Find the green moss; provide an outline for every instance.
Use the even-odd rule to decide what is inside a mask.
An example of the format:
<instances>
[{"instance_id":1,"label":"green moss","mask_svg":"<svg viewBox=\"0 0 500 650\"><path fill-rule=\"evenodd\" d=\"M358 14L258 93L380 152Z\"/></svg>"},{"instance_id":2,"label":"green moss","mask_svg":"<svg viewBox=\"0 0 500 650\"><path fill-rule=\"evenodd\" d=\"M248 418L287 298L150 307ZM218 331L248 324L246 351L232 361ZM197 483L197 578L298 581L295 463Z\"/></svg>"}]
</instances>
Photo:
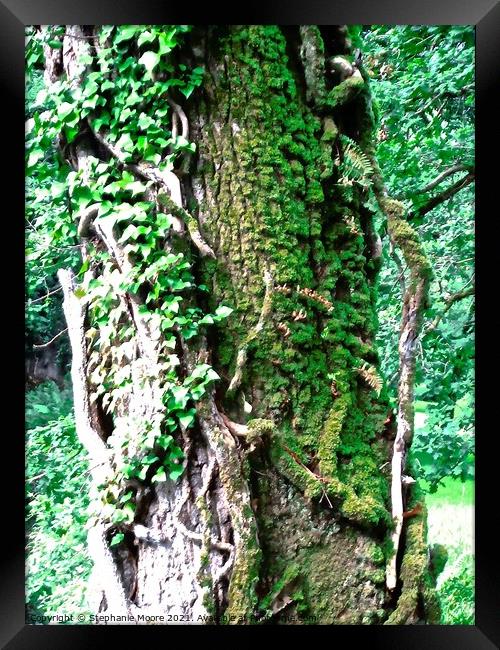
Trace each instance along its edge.
<instances>
[{"instance_id":1,"label":"green moss","mask_svg":"<svg viewBox=\"0 0 500 650\"><path fill-rule=\"evenodd\" d=\"M390 198L381 198L381 204L382 208L387 216L388 222L388 231L391 238L402 251L414 279L427 278L429 281L432 276L432 268L423 248L418 235L414 228L404 219L405 208L401 202Z\"/></svg>"},{"instance_id":2,"label":"green moss","mask_svg":"<svg viewBox=\"0 0 500 650\"><path fill-rule=\"evenodd\" d=\"M364 81L360 75L352 75L336 86L329 92L325 103L329 108L334 109L338 107L341 107L350 102L360 93L364 86Z\"/></svg>"},{"instance_id":3,"label":"green moss","mask_svg":"<svg viewBox=\"0 0 500 650\"><path fill-rule=\"evenodd\" d=\"M440 618L440 610L434 587L434 580L429 570L427 550L427 513L424 506L424 513L407 521L406 542L400 573L400 578L402 582L402 590L395 609L384 624L390 625L413 624L422 616L428 623L438 623ZM409 507L414 507L418 502L423 503L424 497L417 484L414 488Z\"/></svg>"},{"instance_id":4,"label":"green moss","mask_svg":"<svg viewBox=\"0 0 500 650\"><path fill-rule=\"evenodd\" d=\"M334 146L339 134L341 103L351 91L353 99L346 110L355 110L364 99L356 78L333 91L330 98L337 105L334 114L313 108L323 91L313 78L307 83L319 89L312 104L305 101L288 60L288 47L280 27L257 25L227 29L220 38L220 55L232 63L223 70L216 86L206 88L211 98L199 147L201 159L214 161L202 169L201 185L206 188L206 200L199 208L207 241L212 245L219 261L200 260L204 283L210 287L214 302L234 306L235 312L217 333L214 366L227 383L233 375L239 348L247 344L247 360L240 390L252 404L251 435L264 436L263 454L253 454L251 463L270 464L320 510L327 503L326 492L336 514L371 527L387 517L387 482L378 468L387 460L387 448L379 444L387 405L360 380L356 370L364 361L376 366L376 352L372 340L376 329L372 265L366 254L367 228L362 205L366 200L359 187L343 188L338 185ZM249 588L258 577L258 557L250 556L249 563L233 573L230 611L242 611L252 607L253 592ZM313 583L318 571L330 572L335 564L331 550L323 549L317 556L321 569L313 567L313 556L305 571L304 598L308 603L317 596ZM265 294L264 265L271 271L276 289L271 295L269 315L259 333L249 341L248 336L257 323ZM305 28L321 72L323 53L319 29ZM311 605L319 611L332 611L328 594L318 595L323 605ZM267 479L264 472L254 473L261 499ZM273 520L258 530L264 548ZM228 413L235 412L237 400L233 394L224 404ZM281 576L290 563L290 557L285 566L262 569ZM359 232L354 234L345 219L349 215ZM328 303L307 296L307 288ZM269 513L275 504L265 504L261 507Z\"/></svg>"},{"instance_id":5,"label":"green moss","mask_svg":"<svg viewBox=\"0 0 500 650\"><path fill-rule=\"evenodd\" d=\"M270 591L259 603L259 609L262 611L267 611L273 602L283 589L291 583L295 581L300 574L300 566L296 564L290 564L284 571L282 575L273 586Z\"/></svg>"},{"instance_id":6,"label":"green moss","mask_svg":"<svg viewBox=\"0 0 500 650\"><path fill-rule=\"evenodd\" d=\"M313 475L313 473L308 471L298 462L283 448L279 442L274 441L271 448L271 456L272 460L279 472L301 491L307 498L318 498L324 493L324 487L321 481Z\"/></svg>"},{"instance_id":7,"label":"green moss","mask_svg":"<svg viewBox=\"0 0 500 650\"><path fill-rule=\"evenodd\" d=\"M335 400L320 436L318 451L318 455L320 462L320 468L322 473L325 477L332 478L336 476L337 470L337 450L340 444L342 427L351 402L351 398L349 394L341 396Z\"/></svg>"}]
</instances>

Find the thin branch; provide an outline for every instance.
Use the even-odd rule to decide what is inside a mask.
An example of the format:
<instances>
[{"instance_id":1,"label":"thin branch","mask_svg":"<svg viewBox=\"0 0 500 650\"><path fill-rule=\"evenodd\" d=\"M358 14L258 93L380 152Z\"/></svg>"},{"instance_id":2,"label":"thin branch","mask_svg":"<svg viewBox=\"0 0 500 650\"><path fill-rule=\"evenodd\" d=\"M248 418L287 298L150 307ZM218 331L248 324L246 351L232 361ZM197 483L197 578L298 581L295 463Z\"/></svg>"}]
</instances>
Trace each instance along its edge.
<instances>
[{"instance_id":1,"label":"thin branch","mask_svg":"<svg viewBox=\"0 0 500 650\"><path fill-rule=\"evenodd\" d=\"M423 217L427 213L466 187L475 180L475 172L471 171L465 176L460 179L455 183L442 192L431 198L429 201L412 213L409 213L407 218L409 222L410 220Z\"/></svg>"},{"instance_id":2,"label":"thin branch","mask_svg":"<svg viewBox=\"0 0 500 650\"><path fill-rule=\"evenodd\" d=\"M470 165L466 165L462 163L458 163L447 169L440 174L432 181L428 185L414 193L418 194L422 194L432 190L444 180L453 174L460 171L465 171L472 172L474 168Z\"/></svg>"},{"instance_id":3,"label":"thin branch","mask_svg":"<svg viewBox=\"0 0 500 650\"><path fill-rule=\"evenodd\" d=\"M28 304L33 304L44 300L51 295L52 295L62 290L62 289L61 285L46 294L43 296L39 298L30 300Z\"/></svg>"},{"instance_id":4,"label":"thin branch","mask_svg":"<svg viewBox=\"0 0 500 650\"><path fill-rule=\"evenodd\" d=\"M427 332L433 331L438 325L445 315L453 305L457 302L470 296L475 294L475 285L459 292L454 293L445 299L445 307L443 311L435 317L434 321L427 327Z\"/></svg>"},{"instance_id":5,"label":"thin branch","mask_svg":"<svg viewBox=\"0 0 500 650\"><path fill-rule=\"evenodd\" d=\"M35 349L41 349L49 347L55 340L68 331L68 328L66 327L52 338L51 340L43 344L34 344L33 347Z\"/></svg>"}]
</instances>

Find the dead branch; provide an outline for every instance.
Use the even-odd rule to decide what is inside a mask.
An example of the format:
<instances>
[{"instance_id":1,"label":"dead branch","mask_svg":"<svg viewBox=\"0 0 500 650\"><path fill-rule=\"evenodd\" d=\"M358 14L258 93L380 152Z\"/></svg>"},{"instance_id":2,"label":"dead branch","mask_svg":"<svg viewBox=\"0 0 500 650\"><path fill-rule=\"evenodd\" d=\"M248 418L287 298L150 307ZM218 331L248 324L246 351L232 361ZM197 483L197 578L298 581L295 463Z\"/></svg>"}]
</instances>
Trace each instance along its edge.
<instances>
[{"instance_id":1,"label":"dead branch","mask_svg":"<svg viewBox=\"0 0 500 650\"><path fill-rule=\"evenodd\" d=\"M467 171L471 172L474 168L470 165L466 165L462 163L458 163L440 173L436 178L423 188L419 190L417 190L416 194L422 194L432 190L444 180L455 173L462 171Z\"/></svg>"},{"instance_id":2,"label":"dead branch","mask_svg":"<svg viewBox=\"0 0 500 650\"><path fill-rule=\"evenodd\" d=\"M446 314L455 303L462 300L475 294L475 286L473 286L468 289L465 289L459 292L454 293L445 299L445 307L441 313L437 315L431 324L427 328L427 332L433 331L435 329Z\"/></svg>"},{"instance_id":3,"label":"dead branch","mask_svg":"<svg viewBox=\"0 0 500 650\"><path fill-rule=\"evenodd\" d=\"M68 328L65 328L57 334L49 341L43 344L35 344L33 345L33 349L43 349L49 347L55 340L68 331Z\"/></svg>"}]
</instances>

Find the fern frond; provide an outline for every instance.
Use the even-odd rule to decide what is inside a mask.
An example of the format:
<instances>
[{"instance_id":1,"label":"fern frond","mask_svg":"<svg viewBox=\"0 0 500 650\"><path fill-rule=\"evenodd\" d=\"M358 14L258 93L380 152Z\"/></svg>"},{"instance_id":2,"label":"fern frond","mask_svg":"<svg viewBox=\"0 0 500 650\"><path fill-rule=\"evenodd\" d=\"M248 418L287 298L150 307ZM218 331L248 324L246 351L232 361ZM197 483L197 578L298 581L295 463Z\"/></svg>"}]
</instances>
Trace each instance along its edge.
<instances>
[{"instance_id":1,"label":"fern frond","mask_svg":"<svg viewBox=\"0 0 500 650\"><path fill-rule=\"evenodd\" d=\"M371 162L368 156L354 140L345 135L339 136L343 146L343 159L340 167L341 177L340 181L349 183L356 182L366 186L370 185L374 170Z\"/></svg>"},{"instance_id":2,"label":"fern frond","mask_svg":"<svg viewBox=\"0 0 500 650\"><path fill-rule=\"evenodd\" d=\"M374 366L370 366L365 362L361 367L356 369L363 379L372 389L376 391L379 396L383 386L383 381L379 374Z\"/></svg>"}]
</instances>

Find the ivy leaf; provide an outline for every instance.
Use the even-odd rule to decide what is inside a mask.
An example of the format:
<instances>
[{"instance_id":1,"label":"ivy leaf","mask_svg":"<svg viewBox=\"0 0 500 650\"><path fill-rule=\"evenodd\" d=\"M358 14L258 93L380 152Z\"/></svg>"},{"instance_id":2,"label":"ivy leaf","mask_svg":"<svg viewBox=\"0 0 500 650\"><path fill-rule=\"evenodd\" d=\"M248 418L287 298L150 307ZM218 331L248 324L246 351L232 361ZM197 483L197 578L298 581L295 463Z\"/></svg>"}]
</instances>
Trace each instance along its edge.
<instances>
[{"instance_id":1,"label":"ivy leaf","mask_svg":"<svg viewBox=\"0 0 500 650\"><path fill-rule=\"evenodd\" d=\"M118 33L114 40L114 44L118 44L124 41L129 40L141 29L135 25L127 26L118 28Z\"/></svg>"},{"instance_id":2,"label":"ivy leaf","mask_svg":"<svg viewBox=\"0 0 500 650\"><path fill-rule=\"evenodd\" d=\"M232 308L225 306L219 306L215 311L215 320L218 322L229 316L234 311Z\"/></svg>"},{"instance_id":3,"label":"ivy leaf","mask_svg":"<svg viewBox=\"0 0 500 650\"><path fill-rule=\"evenodd\" d=\"M137 42L139 47L145 43L155 41L157 35L148 30L144 31L143 31L139 37Z\"/></svg>"},{"instance_id":4,"label":"ivy leaf","mask_svg":"<svg viewBox=\"0 0 500 650\"><path fill-rule=\"evenodd\" d=\"M124 539L124 533L116 533L112 538L110 542L110 547L113 547L119 545Z\"/></svg>"},{"instance_id":5,"label":"ivy leaf","mask_svg":"<svg viewBox=\"0 0 500 650\"><path fill-rule=\"evenodd\" d=\"M151 480L153 483L162 482L166 482L167 478L165 471L163 468L159 468Z\"/></svg>"},{"instance_id":6,"label":"ivy leaf","mask_svg":"<svg viewBox=\"0 0 500 650\"><path fill-rule=\"evenodd\" d=\"M151 76L154 69L160 62L160 57L159 53L151 51L147 51L138 60L139 64L143 65Z\"/></svg>"},{"instance_id":7,"label":"ivy leaf","mask_svg":"<svg viewBox=\"0 0 500 650\"><path fill-rule=\"evenodd\" d=\"M185 428L187 428L192 425L195 419L195 415L196 411L192 408L191 410L185 413L179 415L178 418L181 425Z\"/></svg>"},{"instance_id":8,"label":"ivy leaf","mask_svg":"<svg viewBox=\"0 0 500 650\"><path fill-rule=\"evenodd\" d=\"M175 481L176 480L183 474L184 468L182 464L178 464L180 465L172 465L170 466L169 475L170 479L174 480Z\"/></svg>"},{"instance_id":9,"label":"ivy leaf","mask_svg":"<svg viewBox=\"0 0 500 650\"><path fill-rule=\"evenodd\" d=\"M172 50L176 43L172 41L169 34L163 32L158 35L159 45L159 55L168 54Z\"/></svg>"}]
</instances>

